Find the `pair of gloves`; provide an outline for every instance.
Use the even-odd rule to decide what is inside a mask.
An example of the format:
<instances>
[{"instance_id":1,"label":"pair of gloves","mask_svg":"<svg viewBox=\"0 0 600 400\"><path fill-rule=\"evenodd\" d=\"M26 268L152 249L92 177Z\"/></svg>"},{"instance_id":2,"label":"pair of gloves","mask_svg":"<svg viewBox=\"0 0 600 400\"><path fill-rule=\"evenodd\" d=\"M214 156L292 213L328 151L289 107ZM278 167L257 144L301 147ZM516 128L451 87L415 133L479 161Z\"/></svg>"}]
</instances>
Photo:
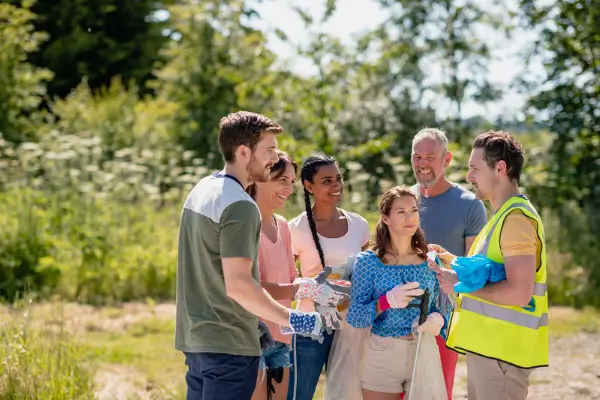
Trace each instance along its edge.
<instances>
[{"instance_id":1,"label":"pair of gloves","mask_svg":"<svg viewBox=\"0 0 600 400\"><path fill-rule=\"evenodd\" d=\"M410 282L403 284L399 284L380 297L380 307L384 312L385 309L394 308L399 309L406 308L413 299L424 294L424 290L419 288L419 282ZM427 316L426 321L421 325L417 327L417 332L420 333L426 332L435 336L439 335L444 323L444 319L442 315L436 311Z\"/></svg>"},{"instance_id":2,"label":"pair of gloves","mask_svg":"<svg viewBox=\"0 0 600 400\"><path fill-rule=\"evenodd\" d=\"M298 287L295 296L296 300L307 299L313 301L315 305L315 312L305 312L294 310L290 310L289 327L281 327L282 333L287 334L296 333L313 338L322 343L324 338L323 333L324 330L331 334L333 330L340 329L341 325L340 323L341 317L336 307L350 299L350 287L334 283L327 280L332 271L332 266L326 266L315 278L297 278L294 282Z\"/></svg>"}]
</instances>

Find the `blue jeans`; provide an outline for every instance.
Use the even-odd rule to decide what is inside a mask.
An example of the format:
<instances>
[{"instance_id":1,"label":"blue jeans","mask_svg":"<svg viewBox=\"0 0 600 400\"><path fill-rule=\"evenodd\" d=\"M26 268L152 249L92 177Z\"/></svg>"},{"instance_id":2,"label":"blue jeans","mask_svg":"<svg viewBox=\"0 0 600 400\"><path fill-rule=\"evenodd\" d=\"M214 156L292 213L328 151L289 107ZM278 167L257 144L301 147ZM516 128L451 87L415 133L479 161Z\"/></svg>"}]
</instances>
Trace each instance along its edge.
<instances>
[{"instance_id":1,"label":"blue jeans","mask_svg":"<svg viewBox=\"0 0 600 400\"><path fill-rule=\"evenodd\" d=\"M186 364L189 370L186 374L187 392L186 400L250 400L254 392L258 375L259 356L240 356L217 353L184 353L186 357Z\"/></svg>"},{"instance_id":2,"label":"blue jeans","mask_svg":"<svg viewBox=\"0 0 600 400\"><path fill-rule=\"evenodd\" d=\"M294 375L297 370L297 387L296 400L312 400L323 368L327 369L327 363L333 339L333 334L328 334L325 331L323 344L320 344L315 340L299 335L295 335L295 351L291 352L292 367L290 374L289 388L287 396L287 400L292 400L294 393ZM293 358L295 353L296 359Z\"/></svg>"}]
</instances>

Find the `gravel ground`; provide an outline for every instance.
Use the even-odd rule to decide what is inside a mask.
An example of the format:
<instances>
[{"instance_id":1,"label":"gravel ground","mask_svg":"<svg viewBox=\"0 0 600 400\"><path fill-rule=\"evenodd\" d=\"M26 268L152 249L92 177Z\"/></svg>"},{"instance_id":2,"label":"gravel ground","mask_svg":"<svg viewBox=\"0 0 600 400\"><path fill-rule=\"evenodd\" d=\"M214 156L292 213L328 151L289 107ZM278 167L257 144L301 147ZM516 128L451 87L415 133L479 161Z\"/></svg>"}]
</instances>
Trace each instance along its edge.
<instances>
[{"instance_id":1,"label":"gravel ground","mask_svg":"<svg viewBox=\"0 0 600 400\"><path fill-rule=\"evenodd\" d=\"M530 389L528 399L537 400L562 400L566 399L589 400L600 400L600 336L596 333L578 333L550 339L550 366L532 372ZM457 367L453 399L467 399L466 380L467 376L466 363L462 362Z\"/></svg>"}]
</instances>

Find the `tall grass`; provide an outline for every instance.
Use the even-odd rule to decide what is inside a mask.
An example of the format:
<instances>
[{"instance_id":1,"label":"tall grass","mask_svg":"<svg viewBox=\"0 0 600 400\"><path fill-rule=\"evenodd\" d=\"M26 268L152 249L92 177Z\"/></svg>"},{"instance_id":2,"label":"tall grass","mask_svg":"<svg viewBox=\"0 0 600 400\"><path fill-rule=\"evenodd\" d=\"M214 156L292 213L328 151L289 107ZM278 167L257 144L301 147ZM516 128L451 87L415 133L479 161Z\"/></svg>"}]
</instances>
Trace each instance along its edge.
<instances>
[{"instance_id":1,"label":"tall grass","mask_svg":"<svg viewBox=\"0 0 600 400\"><path fill-rule=\"evenodd\" d=\"M93 378L95 371L92 363L86 357L83 347L79 346L65 329L64 322L59 316L50 323L46 323L44 317L32 315L33 308L26 304L2 309L0 328L0 392L2 399L10 400L41 399L55 400L64 399L93 399Z\"/></svg>"}]
</instances>

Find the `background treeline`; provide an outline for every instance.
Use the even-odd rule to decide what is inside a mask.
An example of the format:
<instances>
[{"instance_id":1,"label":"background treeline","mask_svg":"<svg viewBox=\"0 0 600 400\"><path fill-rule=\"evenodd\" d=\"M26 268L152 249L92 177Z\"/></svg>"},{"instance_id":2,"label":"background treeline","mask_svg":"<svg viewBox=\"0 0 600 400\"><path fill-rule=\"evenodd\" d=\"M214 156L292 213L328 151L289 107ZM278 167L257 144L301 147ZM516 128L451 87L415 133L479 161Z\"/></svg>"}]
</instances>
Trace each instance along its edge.
<instances>
[{"instance_id":1,"label":"background treeline","mask_svg":"<svg viewBox=\"0 0 600 400\"><path fill-rule=\"evenodd\" d=\"M299 160L314 150L336 155L344 171L348 184L344 206L375 220L377 196L390 184L414 182L410 168L410 139L423 126L437 126L449 133L454 154L451 179L464 183L470 143L475 134L491 129L505 129L519 136L528 151L522 188L542 211L546 226L552 304L600 306L600 219L595 210L600 210L600 0L542 1L522 0L514 7L471 0L379 1L389 12L389 18L349 46L320 28L336 11L336 0L327 0L324 14L317 19L301 8L296 8L312 38L297 49L298 56L310 62L316 74L299 74L266 44L270 34L286 42L285 33L263 24L253 1L132 0L54 1L0 1L0 294L8 302L25 291L99 304L148 298L172 300L175 287L177 232L182 199L197 179L222 164L215 141L218 120L228 112L243 109L265 113L280 122L287 131L279 145ZM494 30L517 42L524 31L538 39L523 58L524 71L513 84L528 100L522 118L463 117L465 102L484 104L500 99L508 89L488 80L486 71L495 49L480 36L481 29ZM546 72L540 76L528 72L528 59L543 60ZM432 83L426 66L434 64L442 68L442 80ZM301 211L301 199L295 198L284 213L288 217ZM451 113L441 115L429 99L446 102Z\"/></svg>"}]
</instances>

